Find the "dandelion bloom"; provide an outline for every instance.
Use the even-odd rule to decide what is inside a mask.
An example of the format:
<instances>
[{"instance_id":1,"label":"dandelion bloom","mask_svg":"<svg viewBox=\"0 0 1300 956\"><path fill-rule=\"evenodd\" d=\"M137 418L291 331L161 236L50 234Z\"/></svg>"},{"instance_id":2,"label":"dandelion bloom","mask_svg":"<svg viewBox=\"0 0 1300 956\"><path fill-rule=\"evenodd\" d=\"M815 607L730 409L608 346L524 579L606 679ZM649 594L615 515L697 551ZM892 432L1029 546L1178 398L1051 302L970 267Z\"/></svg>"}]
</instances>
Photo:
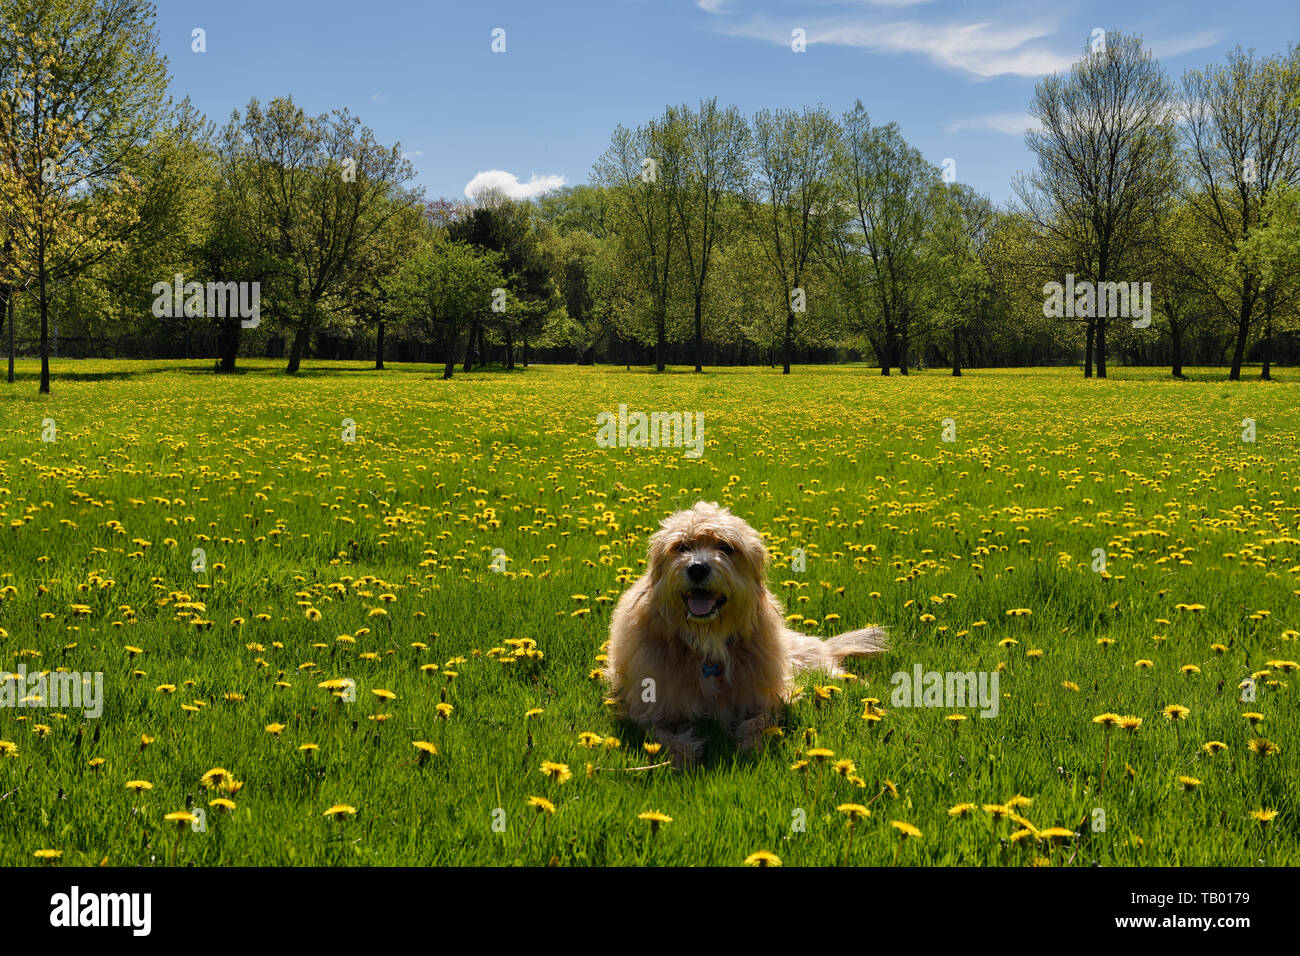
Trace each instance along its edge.
<instances>
[{"instance_id":1,"label":"dandelion bloom","mask_svg":"<svg viewBox=\"0 0 1300 956\"><path fill-rule=\"evenodd\" d=\"M323 813L325 817L341 817L345 815L354 815L358 812L355 807L343 804L335 804Z\"/></svg>"},{"instance_id":2,"label":"dandelion bloom","mask_svg":"<svg viewBox=\"0 0 1300 956\"><path fill-rule=\"evenodd\" d=\"M1280 752L1280 748L1272 742L1263 738L1255 738L1250 741L1248 745L1251 751L1257 755L1263 757L1269 756Z\"/></svg>"},{"instance_id":3,"label":"dandelion bloom","mask_svg":"<svg viewBox=\"0 0 1300 956\"><path fill-rule=\"evenodd\" d=\"M891 825L901 833L905 839L907 837L919 838L922 836L922 832L912 824L907 821L891 821Z\"/></svg>"},{"instance_id":4,"label":"dandelion bloom","mask_svg":"<svg viewBox=\"0 0 1300 956\"><path fill-rule=\"evenodd\" d=\"M139 792L153 789L153 785L149 781L143 780L132 780L125 784L126 788Z\"/></svg>"},{"instance_id":5,"label":"dandelion bloom","mask_svg":"<svg viewBox=\"0 0 1300 956\"><path fill-rule=\"evenodd\" d=\"M176 811L165 815L164 819L170 822L175 822L181 825L191 823L198 818L194 814L187 811Z\"/></svg>"},{"instance_id":6,"label":"dandelion bloom","mask_svg":"<svg viewBox=\"0 0 1300 956\"><path fill-rule=\"evenodd\" d=\"M965 817L977 807L972 803L959 803L948 810L949 815L955 817Z\"/></svg>"},{"instance_id":7,"label":"dandelion bloom","mask_svg":"<svg viewBox=\"0 0 1300 956\"><path fill-rule=\"evenodd\" d=\"M649 811L638 814L637 819L647 822L651 824L652 831L657 831L661 825L672 822L672 817L658 811Z\"/></svg>"},{"instance_id":8,"label":"dandelion bloom","mask_svg":"<svg viewBox=\"0 0 1300 956\"><path fill-rule=\"evenodd\" d=\"M544 761L540 767L540 771L554 782L562 784L571 778L572 775L570 769L567 765L561 763L549 761Z\"/></svg>"},{"instance_id":9,"label":"dandelion bloom","mask_svg":"<svg viewBox=\"0 0 1300 956\"><path fill-rule=\"evenodd\" d=\"M1244 712L1241 716L1249 721L1253 727L1264 720L1264 715L1256 712Z\"/></svg>"},{"instance_id":10,"label":"dandelion bloom","mask_svg":"<svg viewBox=\"0 0 1300 956\"><path fill-rule=\"evenodd\" d=\"M236 809L236 804L227 798L223 797L219 797L209 801L208 806L230 811Z\"/></svg>"},{"instance_id":11,"label":"dandelion bloom","mask_svg":"<svg viewBox=\"0 0 1300 956\"><path fill-rule=\"evenodd\" d=\"M550 801L544 798L537 796L531 796L527 799L527 803L537 809L538 813L554 814L555 810L554 804Z\"/></svg>"},{"instance_id":12,"label":"dandelion bloom","mask_svg":"<svg viewBox=\"0 0 1300 956\"><path fill-rule=\"evenodd\" d=\"M1189 791L1193 790L1202 782L1197 778L1181 775L1176 778L1185 791Z\"/></svg>"},{"instance_id":13,"label":"dandelion bloom","mask_svg":"<svg viewBox=\"0 0 1300 956\"><path fill-rule=\"evenodd\" d=\"M221 767L217 767L210 770L201 776L201 782L206 789L210 790L216 789L224 784L233 778L229 771Z\"/></svg>"},{"instance_id":14,"label":"dandelion bloom","mask_svg":"<svg viewBox=\"0 0 1300 956\"><path fill-rule=\"evenodd\" d=\"M1135 666L1139 668L1146 669L1153 667L1153 662L1148 659L1140 659L1135 662Z\"/></svg>"},{"instance_id":15,"label":"dandelion bloom","mask_svg":"<svg viewBox=\"0 0 1300 956\"><path fill-rule=\"evenodd\" d=\"M870 811L866 806L855 803L846 803L838 806L837 811L845 814L851 822L858 819L864 819L870 815Z\"/></svg>"},{"instance_id":16,"label":"dandelion bloom","mask_svg":"<svg viewBox=\"0 0 1300 956\"><path fill-rule=\"evenodd\" d=\"M1279 814L1277 810L1265 808L1258 809L1260 810L1251 811L1250 816L1262 824L1266 824L1272 820Z\"/></svg>"},{"instance_id":17,"label":"dandelion bloom","mask_svg":"<svg viewBox=\"0 0 1300 956\"><path fill-rule=\"evenodd\" d=\"M1221 751L1228 749L1227 744L1220 741L1212 740L1202 745L1202 749L1208 754L1212 755Z\"/></svg>"},{"instance_id":18,"label":"dandelion bloom","mask_svg":"<svg viewBox=\"0 0 1300 956\"><path fill-rule=\"evenodd\" d=\"M1120 715L1113 713L1103 713L1092 718L1092 722L1103 725L1109 730L1120 725L1122 718Z\"/></svg>"},{"instance_id":19,"label":"dandelion bloom","mask_svg":"<svg viewBox=\"0 0 1300 956\"><path fill-rule=\"evenodd\" d=\"M1069 839L1076 836L1075 832L1063 827L1051 827L1044 830L1040 831L1040 837L1047 840L1056 840Z\"/></svg>"},{"instance_id":20,"label":"dandelion bloom","mask_svg":"<svg viewBox=\"0 0 1300 956\"><path fill-rule=\"evenodd\" d=\"M51 849L39 849L34 852L34 857L38 859L58 859L63 855L63 851Z\"/></svg>"},{"instance_id":21,"label":"dandelion bloom","mask_svg":"<svg viewBox=\"0 0 1300 956\"><path fill-rule=\"evenodd\" d=\"M1130 715L1121 716L1120 723L1121 728L1131 732L1135 731L1140 728L1143 722L1143 718Z\"/></svg>"},{"instance_id":22,"label":"dandelion bloom","mask_svg":"<svg viewBox=\"0 0 1300 956\"><path fill-rule=\"evenodd\" d=\"M1165 707L1163 711L1164 716L1169 719L1175 721L1183 720L1189 715L1190 711L1187 707L1175 704Z\"/></svg>"},{"instance_id":23,"label":"dandelion bloom","mask_svg":"<svg viewBox=\"0 0 1300 956\"><path fill-rule=\"evenodd\" d=\"M748 866L767 867L777 867L781 866L780 858L770 851L763 850L752 853L744 859L744 865Z\"/></svg>"}]
</instances>

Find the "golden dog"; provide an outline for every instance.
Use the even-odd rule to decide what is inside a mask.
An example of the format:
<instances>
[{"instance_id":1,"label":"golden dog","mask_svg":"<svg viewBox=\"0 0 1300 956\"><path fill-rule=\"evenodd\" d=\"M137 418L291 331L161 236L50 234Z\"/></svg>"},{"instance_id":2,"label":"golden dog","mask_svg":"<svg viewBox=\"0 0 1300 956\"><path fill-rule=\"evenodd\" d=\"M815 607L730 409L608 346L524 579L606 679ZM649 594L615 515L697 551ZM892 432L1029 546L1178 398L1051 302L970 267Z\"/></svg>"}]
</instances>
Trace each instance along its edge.
<instances>
[{"instance_id":1,"label":"golden dog","mask_svg":"<svg viewBox=\"0 0 1300 956\"><path fill-rule=\"evenodd\" d=\"M714 503L698 502L693 508L670 515L650 538L646 572L621 597L612 615L604 676L625 718L647 729L665 746L679 768L699 758L704 741L691 733L690 722L713 717L724 726L743 751L757 748L775 712L789 699L797 669L819 669L841 677L844 657L879 654L886 649L886 632L876 627L844 633L824 640L787 629L782 605L766 586L765 570L768 554L762 538L747 522Z\"/></svg>"}]
</instances>

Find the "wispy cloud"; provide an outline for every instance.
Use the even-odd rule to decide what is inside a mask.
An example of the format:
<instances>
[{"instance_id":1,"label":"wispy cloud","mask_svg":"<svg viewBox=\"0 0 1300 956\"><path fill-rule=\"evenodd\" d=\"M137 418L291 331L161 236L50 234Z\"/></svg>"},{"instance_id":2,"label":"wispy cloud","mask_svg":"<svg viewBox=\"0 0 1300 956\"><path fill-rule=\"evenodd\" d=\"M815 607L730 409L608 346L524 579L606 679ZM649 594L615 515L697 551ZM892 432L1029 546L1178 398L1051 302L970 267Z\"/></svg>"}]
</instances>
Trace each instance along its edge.
<instances>
[{"instance_id":1,"label":"wispy cloud","mask_svg":"<svg viewBox=\"0 0 1300 956\"><path fill-rule=\"evenodd\" d=\"M1157 58L1171 57L1213 46L1221 42L1223 35L1222 31L1208 29L1186 34L1150 41L1146 45Z\"/></svg>"},{"instance_id":2,"label":"wispy cloud","mask_svg":"<svg viewBox=\"0 0 1300 956\"><path fill-rule=\"evenodd\" d=\"M423 150L413 150L413 151L402 152L402 157L406 159L411 159L425 155Z\"/></svg>"},{"instance_id":3,"label":"wispy cloud","mask_svg":"<svg viewBox=\"0 0 1300 956\"><path fill-rule=\"evenodd\" d=\"M1040 123L1027 113L1007 112L968 117L945 126L945 132L951 133L969 130L989 130L1010 135L1019 135L1030 129L1040 129Z\"/></svg>"},{"instance_id":4,"label":"wispy cloud","mask_svg":"<svg viewBox=\"0 0 1300 956\"><path fill-rule=\"evenodd\" d=\"M466 197L472 199L479 193L487 189L497 190L513 199L529 199L542 193L562 187L567 183L565 177L557 175L538 176L534 173L527 182L521 182L519 178L513 174L502 170L493 169L479 172L465 186L464 193Z\"/></svg>"},{"instance_id":5,"label":"wispy cloud","mask_svg":"<svg viewBox=\"0 0 1300 956\"><path fill-rule=\"evenodd\" d=\"M913 20L874 24L856 16L812 19L802 25L809 46L819 43L865 49L875 53L920 54L940 65L984 78L1007 74L1037 76L1068 69L1077 57L1056 53L1037 42L1052 34L1053 27L1027 23L1011 25L990 22L930 24ZM723 25L720 30L727 35L753 38L784 45L791 43L791 27L776 24L760 13L744 21Z\"/></svg>"}]
</instances>

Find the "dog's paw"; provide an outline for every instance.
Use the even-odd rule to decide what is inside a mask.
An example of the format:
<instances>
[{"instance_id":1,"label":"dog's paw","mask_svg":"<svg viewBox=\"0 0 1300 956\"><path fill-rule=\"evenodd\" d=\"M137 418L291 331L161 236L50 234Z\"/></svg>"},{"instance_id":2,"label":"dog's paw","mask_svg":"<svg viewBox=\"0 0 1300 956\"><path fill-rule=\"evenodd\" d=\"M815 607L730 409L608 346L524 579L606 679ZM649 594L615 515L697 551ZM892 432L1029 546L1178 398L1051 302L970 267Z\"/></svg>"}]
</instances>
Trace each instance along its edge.
<instances>
[{"instance_id":1,"label":"dog's paw","mask_svg":"<svg viewBox=\"0 0 1300 956\"><path fill-rule=\"evenodd\" d=\"M699 763L704 751L704 740L686 735L677 735L666 741L665 746L666 751L675 769L680 771L690 769Z\"/></svg>"},{"instance_id":2,"label":"dog's paw","mask_svg":"<svg viewBox=\"0 0 1300 956\"><path fill-rule=\"evenodd\" d=\"M765 715L760 715L741 722L735 729L732 735L736 742L737 748L741 753L753 753L761 750L764 742L764 733L769 723L769 717Z\"/></svg>"}]
</instances>

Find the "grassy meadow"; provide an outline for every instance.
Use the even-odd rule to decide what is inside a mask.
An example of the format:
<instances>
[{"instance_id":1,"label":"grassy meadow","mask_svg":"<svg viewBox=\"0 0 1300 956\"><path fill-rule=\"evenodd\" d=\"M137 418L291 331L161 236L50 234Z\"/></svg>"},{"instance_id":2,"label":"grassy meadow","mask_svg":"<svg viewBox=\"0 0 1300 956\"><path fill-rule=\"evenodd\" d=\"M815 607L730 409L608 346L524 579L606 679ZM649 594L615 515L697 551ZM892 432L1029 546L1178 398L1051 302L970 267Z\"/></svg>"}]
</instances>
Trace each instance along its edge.
<instances>
[{"instance_id":1,"label":"grassy meadow","mask_svg":"<svg viewBox=\"0 0 1300 956\"><path fill-rule=\"evenodd\" d=\"M57 362L52 396L37 396L33 362L0 395L0 669L103 674L103 713L97 720L38 699L0 708L0 865L60 865L737 865L766 850L788 865L1294 865L1300 862L1296 817L1300 600L1300 394L1291 368L1272 383L1228 383L1210 369L1174 383L1164 370L1115 369L1110 381L1085 381L1076 369L974 371L954 380L941 370L885 379L865 368L712 369L703 375L564 366L439 378L441 369L323 362L290 379L274 363L249 362L239 375L214 378L208 363ZM894 645L885 659L851 662L856 681L812 674L760 755L738 756L716 739L703 766L677 774L638 732L612 720L596 676L613 601L641 571L647 537L666 514L703 498L728 505L769 538L771 583L798 627L821 636L875 622L890 627ZM623 403L632 410L702 412L706 450L597 447L595 417ZM998 716L983 719L976 708L895 706L891 674L928 671L998 673ZM1135 730L1095 721L1105 713L1142 719ZM198 808L203 821L165 819Z\"/></svg>"}]
</instances>

